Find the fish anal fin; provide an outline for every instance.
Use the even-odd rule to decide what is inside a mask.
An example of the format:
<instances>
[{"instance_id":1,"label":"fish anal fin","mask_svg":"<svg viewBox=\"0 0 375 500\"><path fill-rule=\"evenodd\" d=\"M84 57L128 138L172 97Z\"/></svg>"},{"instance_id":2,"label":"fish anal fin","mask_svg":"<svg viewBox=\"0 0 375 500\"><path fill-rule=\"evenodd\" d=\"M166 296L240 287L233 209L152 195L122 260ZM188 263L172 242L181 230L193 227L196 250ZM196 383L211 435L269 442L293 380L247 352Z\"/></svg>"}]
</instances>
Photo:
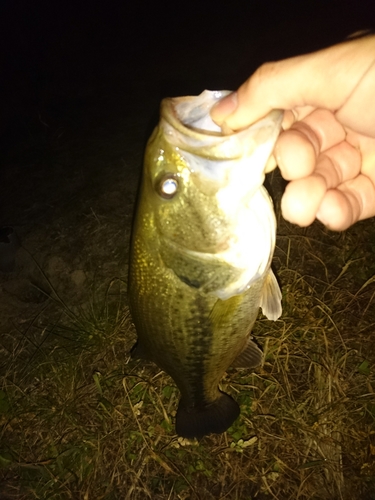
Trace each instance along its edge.
<instances>
[{"instance_id":1,"label":"fish anal fin","mask_svg":"<svg viewBox=\"0 0 375 500\"><path fill-rule=\"evenodd\" d=\"M231 366L235 368L241 368L252 369L262 364L263 358L263 354L262 350L258 347L256 343L252 341L249 337L244 348L234 361Z\"/></svg>"},{"instance_id":2,"label":"fish anal fin","mask_svg":"<svg viewBox=\"0 0 375 500\"><path fill-rule=\"evenodd\" d=\"M185 438L191 439L195 438L200 439L206 435L213 433L218 434L225 432L239 416L240 410L238 404L227 394L220 392L218 398L211 404L201 407L186 407L181 399L177 412L176 419L176 430L177 434Z\"/></svg>"},{"instance_id":3,"label":"fish anal fin","mask_svg":"<svg viewBox=\"0 0 375 500\"><path fill-rule=\"evenodd\" d=\"M266 278L263 286L260 306L264 315L269 319L275 321L281 316L282 312L282 307L281 302L282 296L280 288L275 276L271 268Z\"/></svg>"}]
</instances>

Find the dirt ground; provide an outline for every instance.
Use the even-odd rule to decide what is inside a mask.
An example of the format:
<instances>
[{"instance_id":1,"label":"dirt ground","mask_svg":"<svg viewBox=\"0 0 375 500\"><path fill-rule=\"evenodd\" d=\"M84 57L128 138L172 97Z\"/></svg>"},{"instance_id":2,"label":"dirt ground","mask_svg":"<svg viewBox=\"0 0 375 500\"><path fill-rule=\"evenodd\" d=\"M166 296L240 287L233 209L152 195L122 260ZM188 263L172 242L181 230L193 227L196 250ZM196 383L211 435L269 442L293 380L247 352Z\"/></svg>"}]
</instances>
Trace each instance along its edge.
<instances>
[{"instance_id":1,"label":"dirt ground","mask_svg":"<svg viewBox=\"0 0 375 500\"><path fill-rule=\"evenodd\" d=\"M92 285L114 276L126 279L130 224L145 143L157 119L160 100L166 96L196 94L206 89L235 88L262 62L316 49L339 40L362 24L367 15L366 9L353 11L349 1L341 5L341 23L337 23L333 32L330 17L335 11L335 5L313 5L311 12L296 9L292 1L287 5L242 6L239 12L224 12L219 3L214 11L201 5L198 17L193 8L173 23L173 10L155 5L146 12L139 11L137 6L117 11L116 1L110 10L98 7L57 10L50 7L34 11L27 5L5 11L3 33L11 47L4 70L6 80L0 125L0 227L12 226L22 243L13 273L0 273L0 328L7 330L31 321L45 304L52 287L70 307L87 300L87 292ZM305 31L314 30L318 18L320 25L319 36L307 37Z\"/></svg>"}]
</instances>

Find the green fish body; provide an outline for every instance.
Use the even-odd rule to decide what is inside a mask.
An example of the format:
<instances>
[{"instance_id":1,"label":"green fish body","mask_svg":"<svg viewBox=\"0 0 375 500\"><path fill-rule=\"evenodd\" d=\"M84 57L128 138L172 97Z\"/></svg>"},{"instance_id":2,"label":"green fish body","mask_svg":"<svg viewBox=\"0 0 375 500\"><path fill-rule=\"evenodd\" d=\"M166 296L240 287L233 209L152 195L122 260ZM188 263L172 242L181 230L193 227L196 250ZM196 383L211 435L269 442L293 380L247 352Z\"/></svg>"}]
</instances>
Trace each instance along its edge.
<instances>
[{"instance_id":1,"label":"green fish body","mask_svg":"<svg viewBox=\"0 0 375 500\"><path fill-rule=\"evenodd\" d=\"M273 111L261 121L242 131L226 135L211 121L209 112L214 103L227 93L205 91L200 96L166 99L162 101L160 121L147 145L142 179L133 230L129 278L130 311L139 337L134 353L139 357L151 360L172 377L182 394L176 417L176 430L179 435L189 438L200 438L207 434L224 432L240 414L238 404L228 395L220 391L219 383L229 366L253 368L262 362L262 352L251 339L250 333L260 308L269 319L275 320L281 315L281 294L276 280L270 268L275 242L276 223L271 199L263 186L265 166L281 127L282 111Z\"/></svg>"}]
</instances>

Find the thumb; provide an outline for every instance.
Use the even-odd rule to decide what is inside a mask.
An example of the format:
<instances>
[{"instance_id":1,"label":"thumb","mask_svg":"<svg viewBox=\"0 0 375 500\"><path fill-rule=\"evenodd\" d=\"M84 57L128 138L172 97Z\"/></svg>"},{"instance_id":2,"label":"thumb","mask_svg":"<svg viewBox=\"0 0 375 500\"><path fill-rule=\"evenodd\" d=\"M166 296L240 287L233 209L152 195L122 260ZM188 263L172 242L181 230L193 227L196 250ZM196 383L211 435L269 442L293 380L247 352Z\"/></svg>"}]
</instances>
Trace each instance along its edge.
<instances>
[{"instance_id":1,"label":"thumb","mask_svg":"<svg viewBox=\"0 0 375 500\"><path fill-rule=\"evenodd\" d=\"M247 126L263 117L273 109L295 110L298 120L298 108L307 105L337 111L342 107L374 61L375 47L375 35L347 41L331 47L312 53L262 65L235 93L230 95L215 105L211 112L212 119L221 126L224 122L230 128L236 130Z\"/></svg>"}]
</instances>

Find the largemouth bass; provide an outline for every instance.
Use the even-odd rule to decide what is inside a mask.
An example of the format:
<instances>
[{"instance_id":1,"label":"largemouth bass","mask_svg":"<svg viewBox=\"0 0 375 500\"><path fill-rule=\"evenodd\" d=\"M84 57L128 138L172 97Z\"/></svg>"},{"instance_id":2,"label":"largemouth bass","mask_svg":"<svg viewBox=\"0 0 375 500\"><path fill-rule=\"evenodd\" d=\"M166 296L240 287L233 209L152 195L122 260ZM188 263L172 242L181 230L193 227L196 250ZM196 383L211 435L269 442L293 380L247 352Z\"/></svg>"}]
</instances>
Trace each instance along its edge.
<instances>
[{"instance_id":1,"label":"largemouth bass","mask_svg":"<svg viewBox=\"0 0 375 500\"><path fill-rule=\"evenodd\" d=\"M253 368L262 362L262 352L251 339L250 333L260 308L269 319L275 320L281 315L281 292L270 267L275 244L276 223L271 199L263 186L265 167L281 127L282 111L275 110L263 119L245 130L225 135L211 119L209 112L214 103L228 93L204 91L200 96L163 99L160 120L147 145L142 179L133 230L129 280L130 311L139 337L134 355L153 361L173 378L182 395L176 417L176 430L179 435L189 438L200 438L207 434L224 432L239 415L239 406L231 397L219 389L220 380L230 366Z\"/></svg>"}]
</instances>

